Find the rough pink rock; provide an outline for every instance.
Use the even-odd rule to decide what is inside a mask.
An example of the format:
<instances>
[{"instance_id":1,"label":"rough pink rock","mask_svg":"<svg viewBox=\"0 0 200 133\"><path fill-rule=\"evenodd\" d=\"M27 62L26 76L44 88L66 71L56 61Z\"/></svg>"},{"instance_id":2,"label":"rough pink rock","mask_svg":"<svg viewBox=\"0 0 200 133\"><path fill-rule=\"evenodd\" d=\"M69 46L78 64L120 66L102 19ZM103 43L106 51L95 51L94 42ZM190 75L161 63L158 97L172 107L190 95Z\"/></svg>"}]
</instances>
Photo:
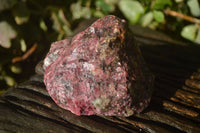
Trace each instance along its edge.
<instances>
[{"instance_id":1,"label":"rough pink rock","mask_svg":"<svg viewBox=\"0 0 200 133\"><path fill-rule=\"evenodd\" d=\"M43 67L45 68L44 82L49 93L53 100L61 107L68 110L77 115L96 115L123 116L129 116L136 112L138 113L148 106L151 97L153 77L148 71L141 56L140 51L134 41L131 33L127 30L125 21L111 15L99 19L84 31L78 34L71 39L67 39L53 43L51 46L50 50L45 59Z\"/></svg>"}]
</instances>

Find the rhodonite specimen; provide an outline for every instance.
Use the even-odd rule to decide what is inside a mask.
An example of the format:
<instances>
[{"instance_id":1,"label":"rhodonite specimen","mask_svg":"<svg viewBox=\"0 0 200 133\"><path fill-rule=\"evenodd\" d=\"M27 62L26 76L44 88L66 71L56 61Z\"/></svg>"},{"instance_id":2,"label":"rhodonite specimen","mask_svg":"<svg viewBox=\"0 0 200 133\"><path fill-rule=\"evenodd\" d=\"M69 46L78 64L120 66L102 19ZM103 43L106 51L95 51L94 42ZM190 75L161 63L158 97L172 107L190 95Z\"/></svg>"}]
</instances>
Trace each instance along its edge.
<instances>
[{"instance_id":1,"label":"rhodonite specimen","mask_svg":"<svg viewBox=\"0 0 200 133\"><path fill-rule=\"evenodd\" d=\"M152 92L153 77L146 67L138 47L134 41L133 36L128 30L125 20L120 19L114 15L109 15L98 20L85 30L79 33L72 38L56 42L52 44L50 50L45 59L43 67L45 71L44 78L44 82L51 98L61 107L68 110L77 115L97 115L120 116L129 116L135 113L138 113L148 106Z\"/></svg>"}]
</instances>

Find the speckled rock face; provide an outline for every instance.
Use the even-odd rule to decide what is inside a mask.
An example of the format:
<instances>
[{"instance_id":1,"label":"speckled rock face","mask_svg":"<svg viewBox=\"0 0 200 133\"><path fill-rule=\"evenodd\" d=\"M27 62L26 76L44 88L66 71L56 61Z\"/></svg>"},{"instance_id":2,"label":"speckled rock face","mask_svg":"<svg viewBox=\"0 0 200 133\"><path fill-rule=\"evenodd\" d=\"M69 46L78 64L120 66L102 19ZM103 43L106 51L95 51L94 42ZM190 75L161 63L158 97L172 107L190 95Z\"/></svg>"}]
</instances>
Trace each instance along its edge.
<instances>
[{"instance_id":1,"label":"speckled rock face","mask_svg":"<svg viewBox=\"0 0 200 133\"><path fill-rule=\"evenodd\" d=\"M109 15L98 20L84 31L79 33L71 39L67 39L53 43L51 46L50 50L45 59L43 67L45 71L44 82L49 93L53 100L61 107L68 110L77 115L97 115L120 116L129 116L135 113L138 113L148 106L151 97L153 77L148 71L141 56L140 51L134 41L131 33L127 30L125 21L111 15Z\"/></svg>"}]
</instances>

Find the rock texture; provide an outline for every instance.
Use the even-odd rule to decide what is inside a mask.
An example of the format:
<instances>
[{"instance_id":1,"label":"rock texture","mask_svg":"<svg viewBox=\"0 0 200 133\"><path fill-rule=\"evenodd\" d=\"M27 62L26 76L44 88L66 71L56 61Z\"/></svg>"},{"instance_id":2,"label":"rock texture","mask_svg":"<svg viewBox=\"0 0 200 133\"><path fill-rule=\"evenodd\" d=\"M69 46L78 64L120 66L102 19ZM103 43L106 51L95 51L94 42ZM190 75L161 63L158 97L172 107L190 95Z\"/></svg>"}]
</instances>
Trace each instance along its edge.
<instances>
[{"instance_id":1,"label":"rock texture","mask_svg":"<svg viewBox=\"0 0 200 133\"><path fill-rule=\"evenodd\" d=\"M45 71L44 82L49 93L53 100L61 107L68 110L77 115L94 115L125 116L129 116L134 113L138 113L148 106L151 97L152 91L153 76L149 72L145 66L144 62L139 49L135 43L132 34L127 30L125 21L111 15L99 19L84 31L79 33L71 39L67 39L53 43L51 46L50 50L45 59L43 67Z\"/></svg>"}]
</instances>

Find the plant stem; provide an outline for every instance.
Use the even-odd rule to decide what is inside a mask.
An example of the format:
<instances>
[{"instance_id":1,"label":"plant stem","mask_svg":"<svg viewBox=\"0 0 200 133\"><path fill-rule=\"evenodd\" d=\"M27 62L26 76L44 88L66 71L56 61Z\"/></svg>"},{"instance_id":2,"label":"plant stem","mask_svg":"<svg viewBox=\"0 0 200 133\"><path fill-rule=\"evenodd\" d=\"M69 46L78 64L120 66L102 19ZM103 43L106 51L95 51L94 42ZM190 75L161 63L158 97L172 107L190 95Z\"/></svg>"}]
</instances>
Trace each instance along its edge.
<instances>
[{"instance_id":1,"label":"plant stem","mask_svg":"<svg viewBox=\"0 0 200 133\"><path fill-rule=\"evenodd\" d=\"M178 17L191 22L193 23L197 23L200 27L200 19L195 18L190 16L185 15L172 10L167 9L167 10L164 11L164 13L171 16Z\"/></svg>"}]
</instances>

